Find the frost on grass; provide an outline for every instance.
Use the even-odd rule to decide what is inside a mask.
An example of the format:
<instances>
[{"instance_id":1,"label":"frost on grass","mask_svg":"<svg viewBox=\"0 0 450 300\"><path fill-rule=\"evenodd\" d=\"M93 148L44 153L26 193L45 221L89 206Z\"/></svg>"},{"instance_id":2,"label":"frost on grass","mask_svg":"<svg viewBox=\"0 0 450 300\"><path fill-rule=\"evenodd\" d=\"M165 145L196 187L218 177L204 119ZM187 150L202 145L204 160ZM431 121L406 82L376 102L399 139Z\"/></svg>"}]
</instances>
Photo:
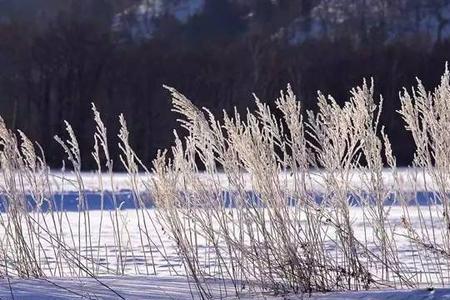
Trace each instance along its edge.
<instances>
[{"instance_id":1,"label":"frost on grass","mask_svg":"<svg viewBox=\"0 0 450 300\"><path fill-rule=\"evenodd\" d=\"M128 174L119 176L114 173L107 132L100 113L93 104L92 110L96 127L91 155L98 167L97 173L86 177L81 171L82 160L75 132L66 121L67 137L54 137L68 157L57 176L48 169L43 151L21 132L14 133L0 120L1 171L0 258L0 275L6 278L87 278L107 289L100 279L114 275L167 276L187 279L189 291L202 298L264 294L278 295L391 288L399 289L444 286L450 284L450 219L449 215L450 125L450 77L447 68L439 86L431 93L418 81L418 87L400 94L402 106L399 112L417 145L413 169L398 170L389 139L380 122L383 98L374 95L373 81L363 81L362 85L351 90L351 98L342 106L332 97L318 93L318 111L302 113L302 106L289 85L271 107L254 96L256 109L241 115L236 111L217 116L205 108L199 108L174 88L166 87L172 95L173 111L180 115L179 123L188 132L184 137L174 131L174 145L169 149L161 150L151 166L144 165L129 143L130 133L123 115L119 117L119 137L120 161ZM64 208L64 193L67 189L76 193L76 210L71 212ZM119 194L123 188L127 189L132 208L128 209ZM88 190L95 190L99 204L96 211Z\"/></svg>"}]
</instances>

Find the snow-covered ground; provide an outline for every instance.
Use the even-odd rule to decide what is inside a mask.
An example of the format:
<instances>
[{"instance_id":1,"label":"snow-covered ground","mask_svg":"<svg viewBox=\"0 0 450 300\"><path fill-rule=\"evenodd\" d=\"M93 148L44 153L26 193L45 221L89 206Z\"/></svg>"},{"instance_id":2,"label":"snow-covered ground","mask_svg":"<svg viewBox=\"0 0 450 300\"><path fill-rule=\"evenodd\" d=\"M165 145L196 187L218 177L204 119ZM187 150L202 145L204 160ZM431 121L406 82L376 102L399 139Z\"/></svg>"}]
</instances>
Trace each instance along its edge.
<instances>
[{"instance_id":1,"label":"snow-covered ground","mask_svg":"<svg viewBox=\"0 0 450 300\"><path fill-rule=\"evenodd\" d=\"M394 172L388 168L383 171L383 179L386 187L391 187L395 185L395 190L411 191L416 190L433 189L434 185L429 174L418 169L404 168L399 168ZM62 190L67 191L78 191L79 187L75 174L71 172L64 172L52 171L49 176L49 182L53 191L57 192ZM113 180L114 184L111 186L111 177L107 172L100 175L104 189L117 191L130 189L130 176L125 173L113 173ZM305 179L307 187L314 191L322 191L326 187L324 173L319 170L310 170ZM83 172L82 176L84 189L90 191L98 191L99 187L99 174L95 172ZM137 189L141 191L146 191L152 184L153 174L138 173L137 178ZM351 171L349 180L353 188L360 188L364 189L364 176L368 175L362 171ZM289 189L294 185L294 178L290 172L279 173L279 179L283 186ZM228 179L224 173L216 173L214 177L215 182L220 182L225 191L229 189L229 183ZM244 188L251 191L253 187L253 179L250 173L241 173L245 184ZM206 181L211 180L210 175L203 173L198 173L197 176ZM0 187L4 187L3 177L0 177ZM28 183L24 182L24 189L29 188Z\"/></svg>"},{"instance_id":2,"label":"snow-covered ground","mask_svg":"<svg viewBox=\"0 0 450 300\"><path fill-rule=\"evenodd\" d=\"M42 236L39 241L28 239L28 243L36 248L46 279L18 279L14 273L14 259L0 259L1 264L11 264L9 275L0 274L0 299L121 299L196 299L196 289L194 284L186 279L185 272L176 244L160 223L158 212L155 208L137 210L124 204L120 210L92 210L81 213L67 209L71 200L77 208L78 187L74 174L54 172L50 177L52 192L66 195L60 200L68 206L61 210L34 214L36 236ZM305 295L290 295L285 298L253 291L241 294L240 298L265 299L301 299L306 296L318 299L450 299L450 290L440 288L450 285L450 267L447 260L442 261L430 251L420 252L406 236L403 224L405 212L401 206L394 205L387 208L389 227L394 231L399 263L403 271L411 275L412 280L425 288L418 290L385 290L365 292L334 293ZM386 186L396 186L393 190L409 191L413 197L426 188L432 189L430 176L417 170L401 169L395 174L388 170L383 173ZM411 226L421 232L425 221L427 228L434 228L433 241L439 245L443 226L438 220L431 220L425 216L443 216L441 205L412 206L408 209L408 219ZM365 244L367 248L374 252L378 249L375 241L371 240L376 235L373 227L364 220L363 207L350 206L351 223L357 239ZM110 186L111 179L108 174L101 174L103 188L111 192L122 193L124 198L117 199L123 204L130 196L130 177L126 174L113 174L114 186ZM202 267L207 268L208 274L214 274L217 265L213 247L199 236L197 246ZM95 173L84 173L82 177L85 191L91 191L92 196L86 196L90 202L98 198L99 176ZM310 172L307 184L311 189L320 193L325 185L323 173ZM144 194L151 187L152 175L138 174L137 191ZM354 188L364 189L364 173L354 171L350 179ZM235 299L232 293L224 293L223 282L211 293L218 298ZM325 243L329 252L336 252L334 231L330 229ZM293 184L292 174L282 172L279 177L288 190ZM9 249L4 231L5 225L0 227L0 241L5 249ZM251 191L253 186L251 174L243 174L247 190ZM218 178L224 190L230 189L226 176L218 174ZM98 280L79 270L80 263L92 271ZM368 267L375 274L384 268L368 263ZM8 224L8 215L0 213L1 224ZM16 257L12 246L11 253L1 254L12 258ZM207 182L208 174L197 174ZM120 238L121 249L116 247ZM436 290L426 290L431 285ZM61 243L61 247L55 247L55 243ZM0 179L0 188L5 185ZM147 224L138 223L145 219ZM57 237L52 241L48 236ZM234 208L225 208L231 212Z\"/></svg>"},{"instance_id":3,"label":"snow-covered ground","mask_svg":"<svg viewBox=\"0 0 450 300\"><path fill-rule=\"evenodd\" d=\"M41 240L41 261L48 279L35 279L29 280L12 278L0 280L0 299L7 299L25 299L120 299L117 293L126 299L192 299L191 292L196 293L195 285L188 282L175 244L157 222L158 216L155 209L144 210L148 220L154 220L148 224L148 239L141 243L139 232L137 210L123 210L119 212L121 242L124 246L122 250L122 266L118 261L118 251L116 247L112 212L89 211L89 220L91 226L90 239L86 239L84 217L80 218L77 212L68 212L45 216L46 221L41 224L52 224L52 218L56 218L57 228L49 227L53 234L59 229L61 238L68 249L62 249L56 254L49 240ZM412 279L422 282L425 288L428 281L439 282L434 276L439 272L444 275L447 285L449 280L445 274L450 274L449 266L444 263L437 267L435 258L425 255L426 260L424 264L418 263L419 253L411 247L410 241L402 235L401 220L403 213L401 206L393 206L389 213L389 221L397 231L396 241L399 252L399 259L402 265L410 270ZM390 290L363 292L320 294L312 295L313 299L439 299L450 298L450 290L423 290L408 291L394 291ZM351 207L351 220L358 238L362 241L367 237L373 236L373 228L364 226L361 207ZM199 238L198 245L201 259L213 274L215 256L210 251L211 245ZM70 253L72 248L78 250L85 256L80 259L82 263L96 271L98 280L80 272ZM292 295L287 298L277 297L253 291L249 294L244 293L241 297L257 299L302 299L297 295ZM423 213L422 208L412 207L409 211L413 227L419 227L419 213ZM218 298L234 299L232 292L224 296L223 285L218 285L218 289L212 293ZM330 230L330 251L335 251L332 245L333 234ZM376 245L369 240L367 245L377 251ZM381 266L372 265L375 274ZM440 206L424 208L438 211ZM6 222L6 216L2 213L2 222ZM125 276L111 275L124 272ZM439 223L434 225L439 233ZM439 283L436 288L444 287Z\"/></svg>"},{"instance_id":4,"label":"snow-covered ground","mask_svg":"<svg viewBox=\"0 0 450 300\"><path fill-rule=\"evenodd\" d=\"M198 299L195 289L185 278L175 277L128 277L100 277L100 282L91 278L71 279L66 278L28 279L0 279L0 299L18 299L29 300L40 299L44 300L75 299L128 299L132 300L143 299L155 300L159 299L184 300ZM277 296L259 293L240 296L240 299L294 300L301 299L324 300L335 300L356 299L379 300L387 299L396 300L402 299L413 300L450 299L450 289L421 289L417 290L403 290L399 291L389 290L333 293L317 293L310 295L291 295ZM215 290L215 294L219 300L221 295L219 290ZM221 299L238 299L232 295Z\"/></svg>"},{"instance_id":5,"label":"snow-covered ground","mask_svg":"<svg viewBox=\"0 0 450 300\"><path fill-rule=\"evenodd\" d=\"M29 245L34 245L44 272L48 276L84 276L77 264L82 263L97 275L123 274L136 276L149 275L165 276L186 275L174 241L158 221L160 217L155 209L137 210L118 210L119 230L115 231L115 212L107 211L88 211L86 215L75 212L56 212L52 214L45 214L39 226L35 225L35 232L41 231L39 243L30 240ZM446 283L450 283L450 266L445 264L436 265L438 259L430 254L418 253L417 248L412 248L411 242L406 235L406 229L402 226L403 208L399 206L391 206L388 219L390 226L394 231L396 246L398 250L399 260L404 272L410 273L413 281L425 284L431 282L441 282L434 277L442 273ZM350 207L352 227L357 239L375 254L379 249L374 238L374 227L364 219L364 214L361 207ZM203 238L203 233L199 231L196 241L200 263L210 274L215 274L218 262L212 245ZM411 207L408 212L412 227L419 230L422 225L418 214L432 213L436 215L441 213L442 207L438 206ZM339 255L336 246L335 228L323 226L327 233L324 243L328 251L334 255ZM441 244L441 236L442 224L434 220L434 238L437 244ZM374 275L384 268L371 261L369 267ZM8 224L7 214L0 214L0 224ZM186 231L193 230L187 220L183 227ZM0 236L4 236L4 226L0 226ZM62 247L55 247L55 243L61 243ZM59 240L46 238L51 235ZM238 224L234 224L234 228L239 231ZM119 238L121 246L117 248ZM227 209L230 213L235 209ZM142 223L145 216L146 224ZM88 223L91 228L86 230ZM306 221L300 218L300 222ZM13 274L13 266L10 272Z\"/></svg>"},{"instance_id":6,"label":"snow-covered ground","mask_svg":"<svg viewBox=\"0 0 450 300\"><path fill-rule=\"evenodd\" d=\"M0 279L0 295L1 299L20 299L122 299L185 299L196 299L200 296L196 293L195 286L183 277L169 277L153 276L139 277L128 276L124 277L102 277L98 279L88 278L79 278L75 279L59 278L33 279L26 280L18 279ZM214 294L217 298L221 298L221 290L216 290ZM264 298L263 294L257 295L252 294L247 297L257 297ZM226 299L232 299L231 296Z\"/></svg>"}]
</instances>

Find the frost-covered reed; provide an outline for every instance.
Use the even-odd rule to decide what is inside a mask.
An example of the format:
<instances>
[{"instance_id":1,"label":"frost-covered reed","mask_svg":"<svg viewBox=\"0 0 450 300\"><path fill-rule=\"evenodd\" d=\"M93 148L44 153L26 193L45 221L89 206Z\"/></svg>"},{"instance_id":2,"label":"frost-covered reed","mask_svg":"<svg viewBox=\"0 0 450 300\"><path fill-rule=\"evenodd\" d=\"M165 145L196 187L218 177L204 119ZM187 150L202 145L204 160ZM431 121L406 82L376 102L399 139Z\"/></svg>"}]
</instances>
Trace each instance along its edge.
<instances>
[{"instance_id":1,"label":"frost-covered reed","mask_svg":"<svg viewBox=\"0 0 450 300\"><path fill-rule=\"evenodd\" d=\"M425 190L436 194L425 206L418 203L408 203L388 137L379 121L382 108L382 99L375 100L373 82L366 82L351 91L351 98L342 106L330 96L318 95L318 112L306 112L307 119L303 121L301 105L289 85L275 103L277 114L255 96L256 110L241 117L237 112L217 118L204 108L200 109L174 88L165 87L172 93L174 111L182 115L180 123L189 133L181 140L175 132L175 146L168 152L161 152L154 163L155 183L154 197L161 216L159 220L169 226L172 237L176 241L188 272L197 282L198 288L208 296L208 279L213 278L232 281L237 295L245 287L265 288L277 293L367 289L386 286L400 288L449 283L448 192L449 130L450 81L447 68L439 86L433 94L427 93L422 85L410 96L406 90L401 94L402 108L399 112L419 145L408 185L414 188L419 182L417 176L424 176ZM214 255L213 261L203 262L198 239L205 240ZM249 198L242 174L251 176L251 190L257 199ZM233 193L233 209L226 207L223 190ZM311 185L311 174L321 177L321 189ZM395 199L395 208L401 208L401 214L392 214L389 199ZM386 167L394 180L385 183ZM226 175L226 187L218 177L218 173ZM359 176L360 185L355 188L353 176ZM199 176L199 162L206 172ZM353 215L357 205L359 216ZM406 260L404 251L411 253Z\"/></svg>"},{"instance_id":2,"label":"frost-covered reed","mask_svg":"<svg viewBox=\"0 0 450 300\"><path fill-rule=\"evenodd\" d=\"M135 206L134 211L124 210L118 198L107 130L96 107L92 107L96 127L91 154L97 165L97 191L100 195L100 211L90 210L77 137L70 124L66 122L67 138L55 137L67 157L59 179L52 175L40 146L29 140L23 132L12 132L0 119L0 142L2 207L5 212L0 214L0 276L40 277L45 276L98 277L106 274L125 275L129 274L158 275L161 262L166 262L170 275L188 275L204 299L211 297L211 282L221 287L223 295L239 295L245 291L266 291L276 293L308 293L316 291L355 290L385 287L401 288L450 284L450 195L450 76L447 67L439 86L430 94L419 81L416 89L400 92L402 106L399 112L416 143L416 155L406 183L399 175L389 139L380 122L383 98L375 96L372 80L352 89L350 98L343 106L330 96L318 95L318 111L304 113L289 84L271 107L255 97L255 110L242 115L237 112L215 116L206 108L200 109L174 88L169 87L175 112L181 115L180 124L188 133L182 137L175 130L173 147L159 152L151 167L144 165L130 145L130 133L123 115L119 117L120 129L119 134L120 162L127 172L128 184ZM63 199L54 198L55 192L63 193L67 185L78 191L76 219L65 211ZM408 200L411 193L421 191L433 195L426 204ZM150 210L143 192L151 194L156 208ZM105 201L112 201L112 210L105 210ZM59 182L59 190L54 190L54 180ZM76 180L65 177L69 171ZM387 171L393 180L385 180Z\"/></svg>"}]
</instances>

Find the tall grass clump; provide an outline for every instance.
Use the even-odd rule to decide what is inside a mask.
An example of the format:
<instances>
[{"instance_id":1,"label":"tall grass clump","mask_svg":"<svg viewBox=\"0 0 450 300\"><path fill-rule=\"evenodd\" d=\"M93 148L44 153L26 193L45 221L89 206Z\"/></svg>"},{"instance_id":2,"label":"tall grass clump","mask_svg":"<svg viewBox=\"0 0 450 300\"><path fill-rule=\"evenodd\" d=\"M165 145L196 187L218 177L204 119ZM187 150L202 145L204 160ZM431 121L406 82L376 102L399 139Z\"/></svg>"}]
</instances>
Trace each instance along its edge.
<instances>
[{"instance_id":1,"label":"tall grass clump","mask_svg":"<svg viewBox=\"0 0 450 300\"><path fill-rule=\"evenodd\" d=\"M21 276L39 276L43 274L40 256L44 253L39 243L38 234L40 228L36 228L35 223L30 215L27 214L27 199L21 188L26 180L31 180L35 188L39 191L39 184L35 179L39 178L39 172L46 172L41 168L42 164L42 160L38 159L36 155L33 147L26 136L22 133L22 145L19 145L16 135L7 129L3 119L0 119L0 146L2 147L1 158L1 165L4 189L6 193L4 195L3 208L7 214L1 214L0 224L3 230L3 236L1 241L2 255L5 274L12 273ZM40 192L33 200L40 206L42 200Z\"/></svg>"},{"instance_id":2,"label":"tall grass clump","mask_svg":"<svg viewBox=\"0 0 450 300\"><path fill-rule=\"evenodd\" d=\"M55 140L59 143L66 154L68 163L63 163L62 172L52 172L46 163L44 153L41 147L33 143L21 130L16 133L6 127L4 121L0 119L0 147L2 180L0 182L1 193L0 234L0 274L5 276L38 277L48 276L93 277L108 274L123 275L131 273L138 274L156 274L156 266L152 252L165 252L165 246L160 236L152 215L147 208L149 204L141 198L143 189L139 187L142 176L137 177L139 159L135 155L128 143L126 124L122 116L119 121L122 126L119 137L124 155L120 158L127 168L130 180L129 186L136 204L136 213L144 225L138 222L138 228L130 227L130 217L127 211L121 209L122 202L117 199L119 193L113 170L113 161L109 153L108 136L100 114L93 104L94 120L96 124L96 131L94 135L92 156L97 164L97 181L92 191L92 179L89 188L86 187L86 177L82 171L82 159L76 134L69 123L65 122L68 139L55 136ZM65 207L65 202L71 199L70 194L77 194L76 201L77 212L68 212ZM97 212L91 209L92 193L97 193L100 197L100 208ZM112 210L105 210L105 201L112 201ZM141 248L135 246L137 240L141 240ZM148 184L143 184L144 190L148 189Z\"/></svg>"},{"instance_id":3,"label":"tall grass clump","mask_svg":"<svg viewBox=\"0 0 450 300\"><path fill-rule=\"evenodd\" d=\"M212 279L222 279L224 291L238 294L245 288L266 289L278 293L368 289L378 287L414 287L447 282L448 265L448 168L448 116L450 99L449 74L447 68L435 93L427 93L421 83L411 96L406 90L400 95L403 108L399 111L418 146L412 171L408 172L407 181L400 177L389 139L380 122L383 99L375 100L373 82L366 82L351 91L350 100L341 105L332 97L318 94L318 113L307 112L307 119L303 121L301 105L289 85L275 102L276 114L255 96L255 112L248 111L243 117L236 111L231 115L225 113L218 119L206 108L200 109L174 88L165 87L171 92L174 110L182 116L179 121L188 134L182 139L175 131L175 146L169 151L160 152L154 163L154 194L161 221L168 226L169 233L176 242L185 267L205 297L210 296L208 282ZM433 194L425 203L410 202L411 192ZM233 283L234 290L226 291L228 281ZM411 251L411 256L406 260L404 251ZM206 244L209 251L199 251ZM199 174L199 165L206 171Z\"/></svg>"},{"instance_id":4,"label":"tall grass clump","mask_svg":"<svg viewBox=\"0 0 450 300\"><path fill-rule=\"evenodd\" d=\"M417 87L409 91L405 89L400 93L401 107L399 112L406 124L406 129L411 133L416 145L416 149L413 164L414 170L411 174L415 183L419 180L424 183L422 188L431 195L427 207L422 207L417 204L405 207L402 222L409 240L418 253L423 253L420 263L425 265L427 275L425 280L431 285L435 281L443 283L447 281L450 273L448 268L450 255L450 200L449 196L450 186L450 151L449 147L450 139L450 74L447 65L437 88L431 92L427 91L421 81L417 78ZM417 212L418 220L412 219L410 215L414 208ZM418 226L413 225L418 222Z\"/></svg>"},{"instance_id":5,"label":"tall grass clump","mask_svg":"<svg viewBox=\"0 0 450 300\"><path fill-rule=\"evenodd\" d=\"M199 110L185 97L173 88L168 88L172 95L174 110L184 117L179 121L188 132L183 142L175 132L176 142L169 159L168 152L161 152L154 163L155 183L155 200L163 222L169 225L170 232L178 245L184 264L202 292L208 295L208 278L220 278L233 281L234 293L239 293L245 285L258 286L278 293L357 289L366 289L389 279L389 274L394 273L402 283L411 283L402 275L397 259L395 245L383 202L388 192L382 181L382 143L389 145L386 135L379 136L377 104L373 101L373 87L364 82L362 86L353 90L351 99L341 108L333 98L318 94L319 113L308 112L308 122L302 121L301 106L289 86L275 103L282 117L278 120L268 106L255 97L256 111L243 117L236 112L231 116L225 113L219 121L206 109ZM355 171L363 170L361 163L363 156L367 163L367 182L365 197L360 197L367 225L379 227L373 236L360 238L355 235L350 213L351 204L348 197L358 193L350 183ZM203 263L206 254L199 252L199 239L209 246L214 257L212 270L210 257ZM375 243L381 251L371 252L368 243ZM199 174L196 161L200 161L206 172ZM368 267L374 264L380 266L381 272L375 272ZM320 177L321 186L312 184ZM223 172L226 182L217 176ZM320 201L317 189L321 190Z\"/></svg>"},{"instance_id":6,"label":"tall grass clump","mask_svg":"<svg viewBox=\"0 0 450 300\"><path fill-rule=\"evenodd\" d=\"M373 81L363 81L361 85L351 90L349 99L344 103L318 92L316 112L305 111L289 85L270 106L254 95L255 110L241 114L236 110L217 116L206 108L199 108L174 88L165 87L171 94L174 112L178 114L182 131L174 130L174 143L171 148L160 150L151 166L145 166L132 146L132 135L122 114L118 119L117 145L110 144L111 137L96 106L92 105L95 127L91 157L98 167L92 177L83 173L82 162L88 158L82 157L75 130L65 121L66 137L55 137L66 157L60 172L51 171L46 162L43 149L20 131L14 132L0 119L1 212L0 217L0 276L41 277L49 276L92 277L100 281L101 275L160 275L163 264L167 274L187 276L192 292L204 299L265 292L278 294L416 287L446 285L450 277L450 201L449 197L450 171L450 75L447 67L440 84L433 92L428 92L419 80L417 88L400 92L401 108L399 112L417 146L412 169L405 171L398 169L390 141L381 123L383 99L375 95ZM122 176L114 173L114 162L110 150L115 146L121 151L117 161L127 172ZM68 212L65 207L67 190L76 194L76 212ZM124 209L123 192L132 199L133 209ZM93 210L95 198L91 194L98 195L99 209Z\"/></svg>"}]
</instances>

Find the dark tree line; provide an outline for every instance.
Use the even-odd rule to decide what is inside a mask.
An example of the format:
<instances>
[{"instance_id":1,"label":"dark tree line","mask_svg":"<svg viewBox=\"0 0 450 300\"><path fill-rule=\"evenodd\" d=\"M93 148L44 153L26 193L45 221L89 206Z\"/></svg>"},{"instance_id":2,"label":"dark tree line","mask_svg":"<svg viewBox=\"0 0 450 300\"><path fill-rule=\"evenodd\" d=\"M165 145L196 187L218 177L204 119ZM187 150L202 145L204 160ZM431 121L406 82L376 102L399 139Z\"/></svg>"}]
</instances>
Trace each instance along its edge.
<instances>
[{"instance_id":1,"label":"dark tree line","mask_svg":"<svg viewBox=\"0 0 450 300\"><path fill-rule=\"evenodd\" d=\"M402 87L414 86L416 75L430 88L438 82L446 61L450 59L450 42L448 38L449 6L447 1L324 0L320 1L302 0L205 0L202 9L182 21L169 11L180 4L181 0L168 0L157 14L149 12L147 17L137 13L141 1L123 0L42 0L26 1L0 0L0 113L10 127L21 129L43 146L53 167L60 167L63 154L52 135L63 134L63 120L68 120L76 130L83 153L86 168L94 166L89 154L93 144L93 122L89 102L95 102L102 114L113 142L118 129L118 114L123 112L128 121L133 143L142 159L148 163L158 150L171 145L173 129L177 128L176 117L171 111L168 93L162 88L163 84L174 86L200 106L206 106L219 115L223 109L231 111L235 105L242 111L254 103L250 92L255 92L262 100L272 103L287 83L291 83L305 109L315 109L317 89L343 102L348 98L350 88L361 83L363 77L374 77L376 90L385 99L382 120L391 139L400 164L410 164L414 147L396 111L399 107L398 94Z\"/></svg>"}]
</instances>

